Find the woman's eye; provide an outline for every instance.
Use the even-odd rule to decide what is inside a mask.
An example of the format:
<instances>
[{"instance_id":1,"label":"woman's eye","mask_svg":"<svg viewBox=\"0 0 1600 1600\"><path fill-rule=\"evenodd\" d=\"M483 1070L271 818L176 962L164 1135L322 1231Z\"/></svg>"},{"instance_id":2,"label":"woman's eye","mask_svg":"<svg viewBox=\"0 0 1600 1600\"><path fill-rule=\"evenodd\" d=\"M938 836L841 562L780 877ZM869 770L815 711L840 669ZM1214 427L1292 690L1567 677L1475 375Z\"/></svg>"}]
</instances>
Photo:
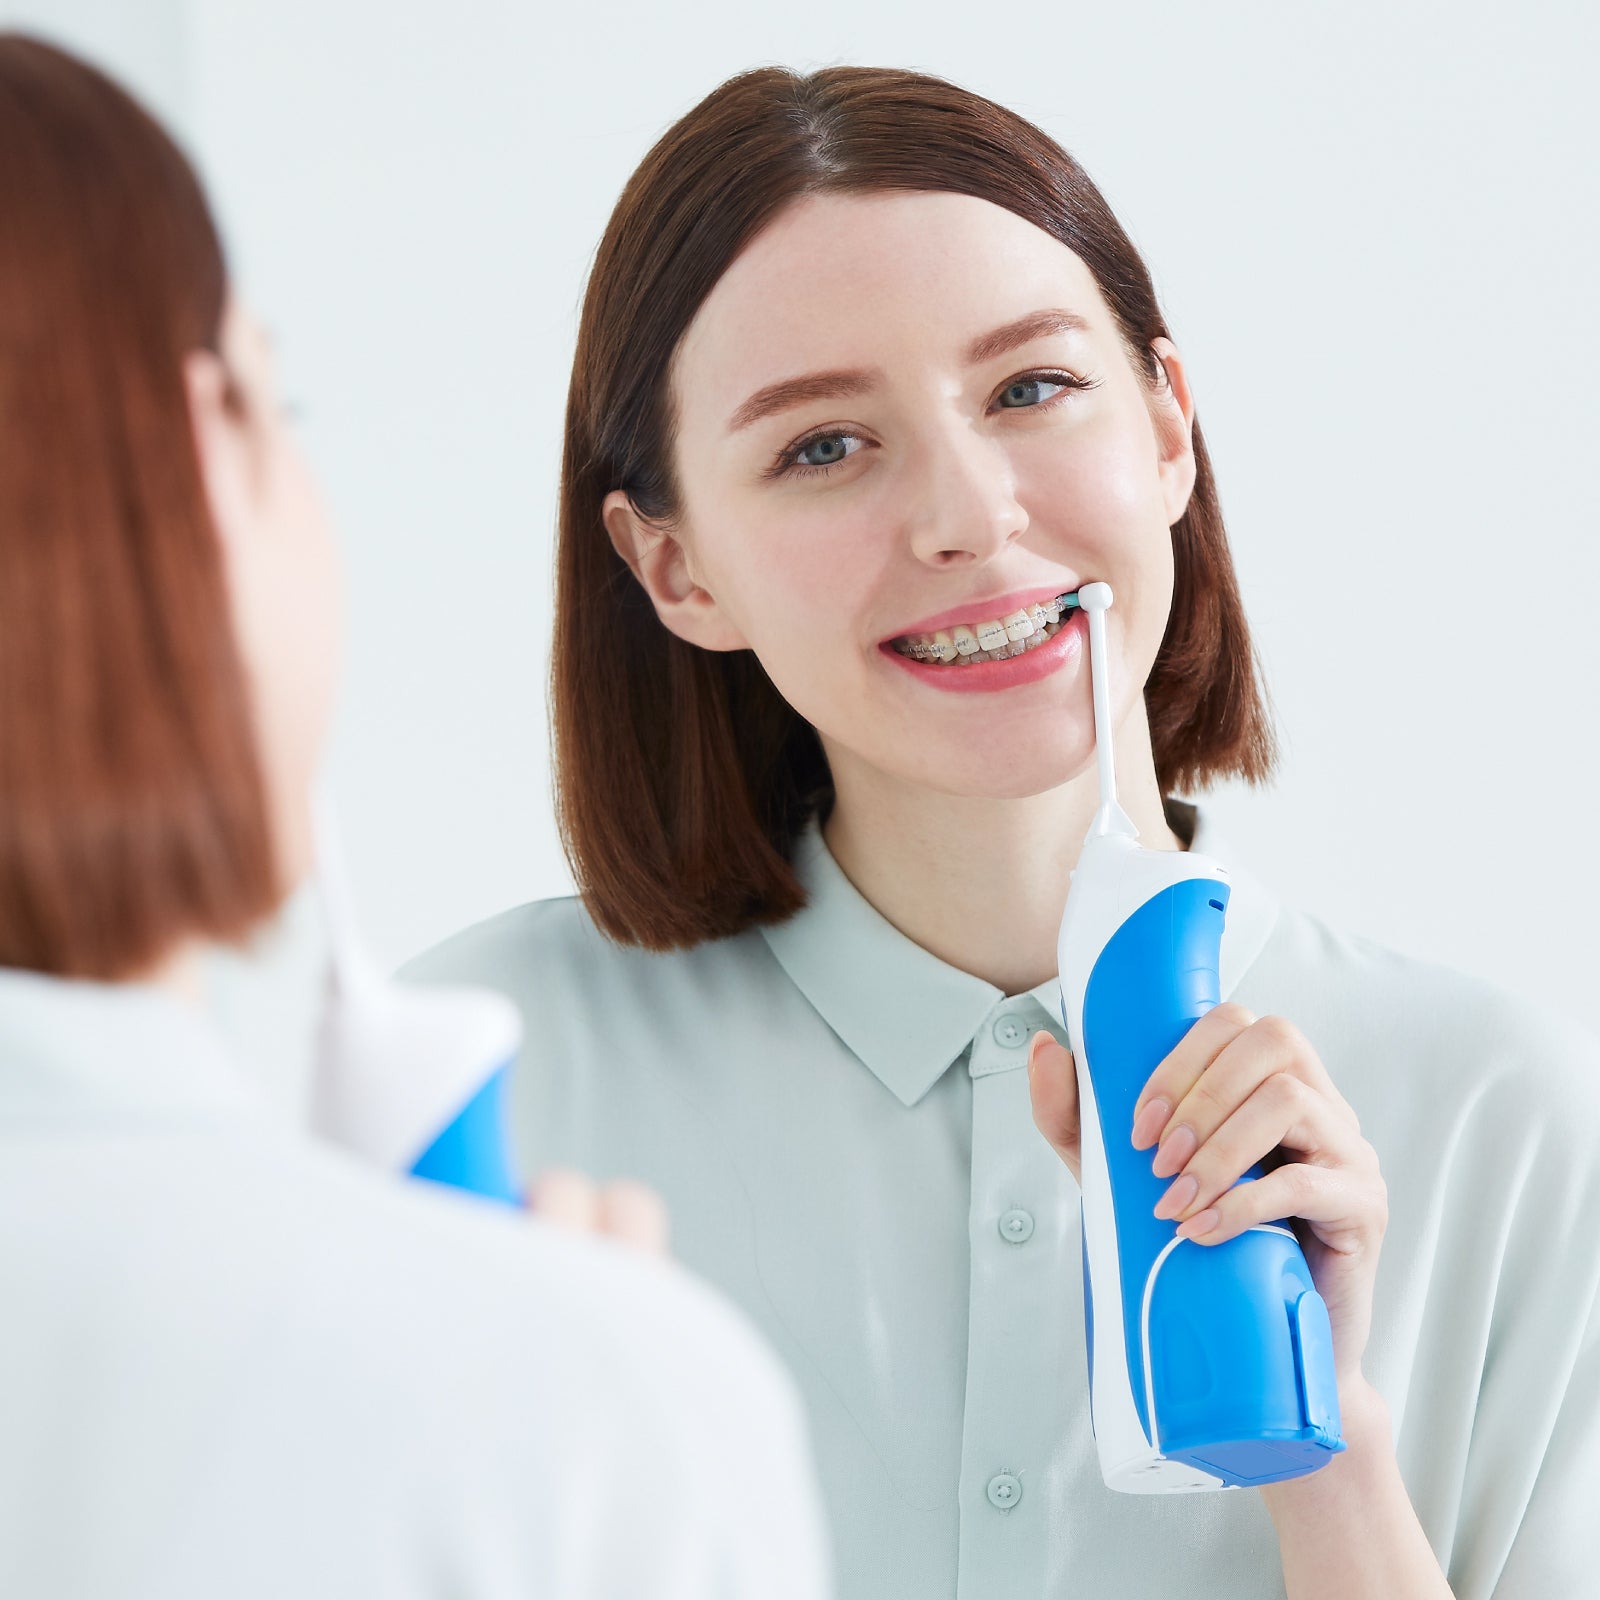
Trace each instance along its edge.
<instances>
[{"instance_id":1,"label":"woman's eye","mask_svg":"<svg viewBox=\"0 0 1600 1600\"><path fill-rule=\"evenodd\" d=\"M1042 386L1060 389L1068 386L1066 380L1043 375L1037 375L1015 380L1002 392L1000 399L1003 406L1009 409L1025 408L1040 402L1036 392Z\"/></svg>"},{"instance_id":2,"label":"woman's eye","mask_svg":"<svg viewBox=\"0 0 1600 1600\"><path fill-rule=\"evenodd\" d=\"M845 459L847 455L857 453L843 449L844 441L856 440L859 449L859 440L857 436L844 433L833 433L814 436L795 448L792 459L795 464L818 470L823 470ZM817 452L816 459L807 459L811 452Z\"/></svg>"}]
</instances>

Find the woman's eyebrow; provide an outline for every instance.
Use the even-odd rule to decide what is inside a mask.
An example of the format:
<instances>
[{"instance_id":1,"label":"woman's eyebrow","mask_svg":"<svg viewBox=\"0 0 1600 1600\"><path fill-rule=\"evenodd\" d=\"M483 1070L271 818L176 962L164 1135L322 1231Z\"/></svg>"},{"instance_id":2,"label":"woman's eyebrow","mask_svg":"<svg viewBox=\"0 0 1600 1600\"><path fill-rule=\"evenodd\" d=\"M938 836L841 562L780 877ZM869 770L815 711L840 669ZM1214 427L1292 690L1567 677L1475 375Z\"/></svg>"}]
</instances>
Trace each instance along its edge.
<instances>
[{"instance_id":1,"label":"woman's eyebrow","mask_svg":"<svg viewBox=\"0 0 1600 1600\"><path fill-rule=\"evenodd\" d=\"M771 415L810 401L848 397L871 391L880 385L883 375L880 368L830 370L780 381L754 392L731 416L727 432L736 433Z\"/></svg>"},{"instance_id":2,"label":"woman's eyebrow","mask_svg":"<svg viewBox=\"0 0 1600 1600\"><path fill-rule=\"evenodd\" d=\"M738 432L775 413L815 400L845 398L873 391L884 379L881 368L859 369L835 369L782 380L756 391L737 408L728 421L728 433ZM1045 308L1029 313L970 341L965 358L969 366L989 361L1035 339L1056 334L1087 331L1089 324L1080 314L1063 308Z\"/></svg>"},{"instance_id":3,"label":"woman's eyebrow","mask_svg":"<svg viewBox=\"0 0 1600 1600\"><path fill-rule=\"evenodd\" d=\"M1036 339L1058 334L1088 331L1089 323L1080 314L1061 308L1045 308L1025 315L973 340L967 349L966 360L968 365L977 365L995 358Z\"/></svg>"}]
</instances>

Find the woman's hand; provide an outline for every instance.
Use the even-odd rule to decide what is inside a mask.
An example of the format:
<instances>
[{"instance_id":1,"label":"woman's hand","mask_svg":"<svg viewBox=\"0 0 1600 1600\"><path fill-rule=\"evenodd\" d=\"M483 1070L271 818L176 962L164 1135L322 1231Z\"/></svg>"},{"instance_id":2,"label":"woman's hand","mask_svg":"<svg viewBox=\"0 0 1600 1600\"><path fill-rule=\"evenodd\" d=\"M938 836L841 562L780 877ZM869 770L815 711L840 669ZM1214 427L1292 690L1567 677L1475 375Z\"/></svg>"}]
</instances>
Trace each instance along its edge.
<instances>
[{"instance_id":1,"label":"woman's hand","mask_svg":"<svg viewBox=\"0 0 1600 1600\"><path fill-rule=\"evenodd\" d=\"M528 1192L527 1206L544 1220L580 1231L604 1235L655 1254L668 1254L669 1219L665 1203L652 1188L631 1180L617 1180L600 1187L584 1174L571 1169L551 1168L541 1172Z\"/></svg>"},{"instance_id":2,"label":"woman's hand","mask_svg":"<svg viewBox=\"0 0 1600 1600\"><path fill-rule=\"evenodd\" d=\"M1207 1246L1227 1241L1257 1223L1292 1218L1317 1289L1328 1307L1341 1395L1363 1382L1360 1363L1369 1336L1376 1265L1388 1218L1387 1191L1373 1147L1362 1138L1356 1114L1335 1088L1315 1050L1295 1026L1279 1016L1256 1017L1242 1006L1225 1002L1200 1017L1140 1090L1132 1129L1106 1129L1106 1137L1127 1136L1138 1150L1159 1142L1152 1171L1173 1180L1155 1212L1180 1222L1179 1235ZM1043 1030L1030 1041L1028 1065L1034 1120L1081 1183L1081 1145L1074 1057ZM1236 1181L1257 1161L1268 1169L1263 1177L1239 1185Z\"/></svg>"}]
</instances>

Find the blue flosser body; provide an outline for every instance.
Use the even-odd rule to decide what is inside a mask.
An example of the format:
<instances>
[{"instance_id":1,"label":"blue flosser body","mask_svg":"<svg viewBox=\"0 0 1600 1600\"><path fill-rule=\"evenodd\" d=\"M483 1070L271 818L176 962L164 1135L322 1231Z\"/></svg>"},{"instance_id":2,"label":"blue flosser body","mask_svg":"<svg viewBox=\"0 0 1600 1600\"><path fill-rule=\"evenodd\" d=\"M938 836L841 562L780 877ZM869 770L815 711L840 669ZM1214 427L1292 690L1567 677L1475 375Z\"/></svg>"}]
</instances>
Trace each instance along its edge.
<instances>
[{"instance_id":1,"label":"blue flosser body","mask_svg":"<svg viewBox=\"0 0 1600 1600\"><path fill-rule=\"evenodd\" d=\"M1108 585L1094 582L1077 595L1088 619L1101 804L1072 877L1057 949L1064 1021L1075 1060L1082 1136L1083 1271L1092 1422L1104 1481L1111 1489L1134 1493L1181 1492L1260 1485L1313 1472L1343 1449L1330 1324L1297 1238L1286 1221L1258 1225L1218 1245L1179 1239L1176 1222L1152 1215L1169 1182L1152 1174L1153 1150L1137 1151L1131 1143L1134 1103L1153 1072L1200 1016L1220 1002L1220 953L1230 886L1224 867L1192 852L1152 851L1137 844L1138 830L1116 801L1103 615L1113 599ZM1264 1175L1258 1163L1239 1182Z\"/></svg>"},{"instance_id":2,"label":"blue flosser body","mask_svg":"<svg viewBox=\"0 0 1600 1600\"><path fill-rule=\"evenodd\" d=\"M507 997L483 988L401 985L388 978L368 956L357 935L330 805L324 794L318 798L317 875L328 926L331 956L313 1085L312 1125L319 1134L354 1150L383 1167L515 1205L523 1204L506 1133L505 1103L509 1073L521 1040L521 1015Z\"/></svg>"}]
</instances>

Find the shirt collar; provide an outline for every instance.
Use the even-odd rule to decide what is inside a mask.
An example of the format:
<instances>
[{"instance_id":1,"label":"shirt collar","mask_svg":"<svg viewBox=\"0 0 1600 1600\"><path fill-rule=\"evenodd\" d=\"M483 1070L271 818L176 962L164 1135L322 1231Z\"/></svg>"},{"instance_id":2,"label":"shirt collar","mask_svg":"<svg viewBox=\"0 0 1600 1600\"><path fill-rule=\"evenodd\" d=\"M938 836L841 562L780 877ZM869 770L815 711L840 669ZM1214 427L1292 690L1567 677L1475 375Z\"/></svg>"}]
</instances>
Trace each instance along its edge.
<instances>
[{"instance_id":1,"label":"shirt collar","mask_svg":"<svg viewBox=\"0 0 1600 1600\"><path fill-rule=\"evenodd\" d=\"M240 1115L267 1109L260 1091L232 1064L220 1033L202 1010L153 985L66 979L15 969L0 969L0 1118L86 1113L111 1117Z\"/></svg>"},{"instance_id":2,"label":"shirt collar","mask_svg":"<svg viewBox=\"0 0 1600 1600\"><path fill-rule=\"evenodd\" d=\"M1004 994L997 986L948 964L896 929L855 887L828 850L815 814L796 840L792 863L808 898L802 909L781 923L760 927L773 955L826 1023L905 1106L915 1105L963 1053ZM1226 1000L1267 942L1279 912L1275 898L1244 865L1197 805L1191 849L1226 866L1231 886L1221 952L1220 991ZM1059 980L1053 975L1027 993L1049 1016L1052 1028L1062 1037Z\"/></svg>"}]
</instances>

